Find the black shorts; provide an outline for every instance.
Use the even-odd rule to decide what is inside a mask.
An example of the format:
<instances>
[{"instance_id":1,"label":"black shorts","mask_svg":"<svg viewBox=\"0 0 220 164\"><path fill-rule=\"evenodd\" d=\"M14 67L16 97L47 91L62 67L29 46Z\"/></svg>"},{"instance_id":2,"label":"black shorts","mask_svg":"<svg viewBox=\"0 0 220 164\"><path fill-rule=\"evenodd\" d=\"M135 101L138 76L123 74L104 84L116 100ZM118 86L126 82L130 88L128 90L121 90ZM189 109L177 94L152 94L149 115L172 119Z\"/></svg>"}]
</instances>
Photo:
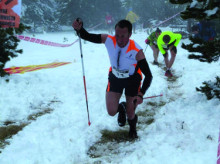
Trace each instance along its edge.
<instances>
[{"instance_id":1,"label":"black shorts","mask_svg":"<svg viewBox=\"0 0 220 164\"><path fill-rule=\"evenodd\" d=\"M128 78L118 78L111 72L109 72L108 83L106 91L109 92L109 91L113 92L120 93L122 94L124 89L125 89L125 95L133 97L137 95L139 90L140 90L142 77L141 76L139 73L136 73Z\"/></svg>"}]
</instances>

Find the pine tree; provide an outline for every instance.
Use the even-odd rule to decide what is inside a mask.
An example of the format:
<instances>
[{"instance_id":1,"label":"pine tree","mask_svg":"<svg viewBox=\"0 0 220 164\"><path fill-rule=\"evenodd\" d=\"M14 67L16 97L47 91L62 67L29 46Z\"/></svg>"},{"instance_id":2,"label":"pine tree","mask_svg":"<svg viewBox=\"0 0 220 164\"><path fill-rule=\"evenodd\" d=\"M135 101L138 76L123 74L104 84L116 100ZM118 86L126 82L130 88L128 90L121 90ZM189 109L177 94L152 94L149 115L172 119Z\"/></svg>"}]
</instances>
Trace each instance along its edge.
<instances>
[{"instance_id":1,"label":"pine tree","mask_svg":"<svg viewBox=\"0 0 220 164\"><path fill-rule=\"evenodd\" d=\"M219 29L220 23L219 25L220 13L219 7L220 5L220 0L199 0L195 1L189 0L169 0L171 3L176 4L187 4L185 11L181 12L181 16L184 20L192 18L199 21L203 20L215 22L215 29L217 33L217 37L212 41L205 41L201 39L197 38L189 37L192 43L188 45L182 44L182 47L190 52L196 52L196 54L193 53L188 55L189 59L196 59L202 62L207 62L209 63L218 61L220 56L220 33ZM207 97L208 101L209 100L215 97L219 99L220 99L220 79L218 76L214 78L216 78L216 82L210 82L212 81L204 82L203 81L204 86L195 89L198 91L204 93ZM202 55L198 55L199 52Z\"/></svg>"},{"instance_id":2,"label":"pine tree","mask_svg":"<svg viewBox=\"0 0 220 164\"><path fill-rule=\"evenodd\" d=\"M22 50L17 48L19 41L15 35L18 34L20 34L26 29L30 27L25 26L22 24L20 24L19 28L1 28L0 26L0 53L1 51L0 59L0 76L2 77L9 74L5 72L4 69L3 69L6 63L6 62L10 61L11 58L17 57L19 53L22 53Z\"/></svg>"},{"instance_id":3,"label":"pine tree","mask_svg":"<svg viewBox=\"0 0 220 164\"><path fill-rule=\"evenodd\" d=\"M79 0L77 1L73 0L69 0L66 2L60 2L59 5L60 7L58 12L60 13L59 18L59 23L63 25L66 25L71 26L74 19L78 17L82 19L84 23L84 27L89 28L87 27L92 27L96 25L101 23L105 24L105 18L106 12L110 13L116 21L120 19L126 18L123 16L122 9L122 4L120 0L115 0L111 1L105 0L93 0L91 4L91 0Z\"/></svg>"},{"instance_id":4,"label":"pine tree","mask_svg":"<svg viewBox=\"0 0 220 164\"><path fill-rule=\"evenodd\" d=\"M208 100L213 99L211 98L218 97L216 98L220 99L220 78L218 77L216 77L216 81L214 82L210 81L206 82L203 82L204 86L199 88L196 88L196 90L202 92L206 94Z\"/></svg>"},{"instance_id":5,"label":"pine tree","mask_svg":"<svg viewBox=\"0 0 220 164\"><path fill-rule=\"evenodd\" d=\"M188 50L190 52L200 52L201 54L202 55L191 54L187 57L190 59L196 59L202 62L206 62L210 63L214 61L216 61L215 62L219 60L219 56L220 56L219 52L220 48L220 40L216 38L215 40L206 42L199 38L196 38L190 37L190 40L193 42L187 45L186 46L183 42L182 46L183 48Z\"/></svg>"},{"instance_id":6,"label":"pine tree","mask_svg":"<svg viewBox=\"0 0 220 164\"><path fill-rule=\"evenodd\" d=\"M22 23L32 26L32 28L31 32L54 31L59 29L58 23L58 13L57 11L59 6L56 0L46 0L48 1L42 0L22 0L22 15L21 19Z\"/></svg>"}]
</instances>

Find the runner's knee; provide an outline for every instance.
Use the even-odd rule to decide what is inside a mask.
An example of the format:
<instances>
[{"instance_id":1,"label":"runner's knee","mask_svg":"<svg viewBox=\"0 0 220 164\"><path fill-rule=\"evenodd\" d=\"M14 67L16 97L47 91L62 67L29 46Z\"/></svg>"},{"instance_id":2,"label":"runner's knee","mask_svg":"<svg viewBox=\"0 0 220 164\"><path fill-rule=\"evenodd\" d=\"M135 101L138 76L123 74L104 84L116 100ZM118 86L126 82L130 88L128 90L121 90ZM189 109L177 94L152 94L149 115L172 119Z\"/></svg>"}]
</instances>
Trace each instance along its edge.
<instances>
[{"instance_id":1,"label":"runner's knee","mask_svg":"<svg viewBox=\"0 0 220 164\"><path fill-rule=\"evenodd\" d=\"M116 114L117 113L113 111L109 111L108 109L108 114L111 116L115 116Z\"/></svg>"},{"instance_id":2,"label":"runner's knee","mask_svg":"<svg viewBox=\"0 0 220 164\"><path fill-rule=\"evenodd\" d=\"M114 102L110 101L106 101L106 105L107 111L110 116L112 116L116 115L116 114L118 110L118 104Z\"/></svg>"},{"instance_id":3,"label":"runner's knee","mask_svg":"<svg viewBox=\"0 0 220 164\"><path fill-rule=\"evenodd\" d=\"M117 109L114 109L110 107L110 108L107 107L108 114L111 116L115 116L117 112Z\"/></svg>"}]
</instances>

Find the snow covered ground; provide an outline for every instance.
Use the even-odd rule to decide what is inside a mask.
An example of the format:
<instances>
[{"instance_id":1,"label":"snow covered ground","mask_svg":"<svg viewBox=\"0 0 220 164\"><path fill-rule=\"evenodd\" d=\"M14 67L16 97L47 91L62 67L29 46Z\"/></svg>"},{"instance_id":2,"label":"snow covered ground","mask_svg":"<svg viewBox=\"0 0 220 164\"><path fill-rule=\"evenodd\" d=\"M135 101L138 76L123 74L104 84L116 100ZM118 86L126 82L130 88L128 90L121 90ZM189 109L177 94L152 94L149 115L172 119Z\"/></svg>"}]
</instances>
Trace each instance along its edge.
<instances>
[{"instance_id":1,"label":"snow covered ground","mask_svg":"<svg viewBox=\"0 0 220 164\"><path fill-rule=\"evenodd\" d=\"M165 76L162 68L152 65L153 55L149 46L145 52L153 77L152 84L145 96L151 96L163 93L162 97L147 99L136 109L140 119L137 126L139 139L135 141L129 141L126 137L128 129L128 125L122 128L117 125L117 117L108 116L105 105L105 92L107 84L107 78L110 62L104 45L82 42L88 97L91 126L88 126L80 53L78 42L68 48L53 47L21 41L19 47L23 49L24 53L8 62L5 67L35 65L56 62L73 62L70 64L55 68L36 71L23 74L15 74L8 77L0 78L0 126L5 127L4 123L11 121L13 125L19 125L23 123L29 124L11 138L7 140L10 144L0 151L0 164L53 164L98 163L165 164L215 164L217 160L218 139L220 120L220 104L218 99L207 100L204 94L196 92L195 88L201 86L203 81L213 80L220 75L220 62L212 63L202 63L197 60L189 60L187 51L181 48L182 42L186 43L190 41L184 38L178 46L178 53L173 67L174 73L178 78L169 82ZM38 34L34 37L59 43L71 43L77 39L73 32L69 33ZM146 46L144 42L147 36L146 32L138 31L137 35L133 34L131 38L138 42L145 50ZM51 111L33 120L28 119L30 115L41 113L47 110ZM159 62L163 64L163 58L160 53ZM66 38L69 42L63 42ZM9 82L5 81L9 77Z\"/></svg>"}]
</instances>

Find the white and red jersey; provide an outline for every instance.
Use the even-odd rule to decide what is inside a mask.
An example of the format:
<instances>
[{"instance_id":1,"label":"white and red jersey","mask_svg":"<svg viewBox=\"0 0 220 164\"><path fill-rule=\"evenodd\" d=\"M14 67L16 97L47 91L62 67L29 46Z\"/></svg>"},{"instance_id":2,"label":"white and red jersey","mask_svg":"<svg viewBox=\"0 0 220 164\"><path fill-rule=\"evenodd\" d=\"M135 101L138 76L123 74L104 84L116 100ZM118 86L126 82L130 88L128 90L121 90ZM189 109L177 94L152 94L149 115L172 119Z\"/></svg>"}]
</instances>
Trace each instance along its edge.
<instances>
[{"instance_id":1,"label":"white and red jersey","mask_svg":"<svg viewBox=\"0 0 220 164\"><path fill-rule=\"evenodd\" d=\"M121 78L126 78L129 76L133 75L135 73L135 69L137 65L136 55L142 48L133 40L129 39L129 41L126 46L122 48L118 46L115 36L108 35L108 36L105 42L105 45L107 49L109 56L111 66L110 71L112 71L114 75L117 75L113 72L115 68L115 70L120 72L125 73L123 76L125 77L116 76L116 77ZM140 73L140 70L137 71ZM125 75L127 73L127 76Z\"/></svg>"}]
</instances>

